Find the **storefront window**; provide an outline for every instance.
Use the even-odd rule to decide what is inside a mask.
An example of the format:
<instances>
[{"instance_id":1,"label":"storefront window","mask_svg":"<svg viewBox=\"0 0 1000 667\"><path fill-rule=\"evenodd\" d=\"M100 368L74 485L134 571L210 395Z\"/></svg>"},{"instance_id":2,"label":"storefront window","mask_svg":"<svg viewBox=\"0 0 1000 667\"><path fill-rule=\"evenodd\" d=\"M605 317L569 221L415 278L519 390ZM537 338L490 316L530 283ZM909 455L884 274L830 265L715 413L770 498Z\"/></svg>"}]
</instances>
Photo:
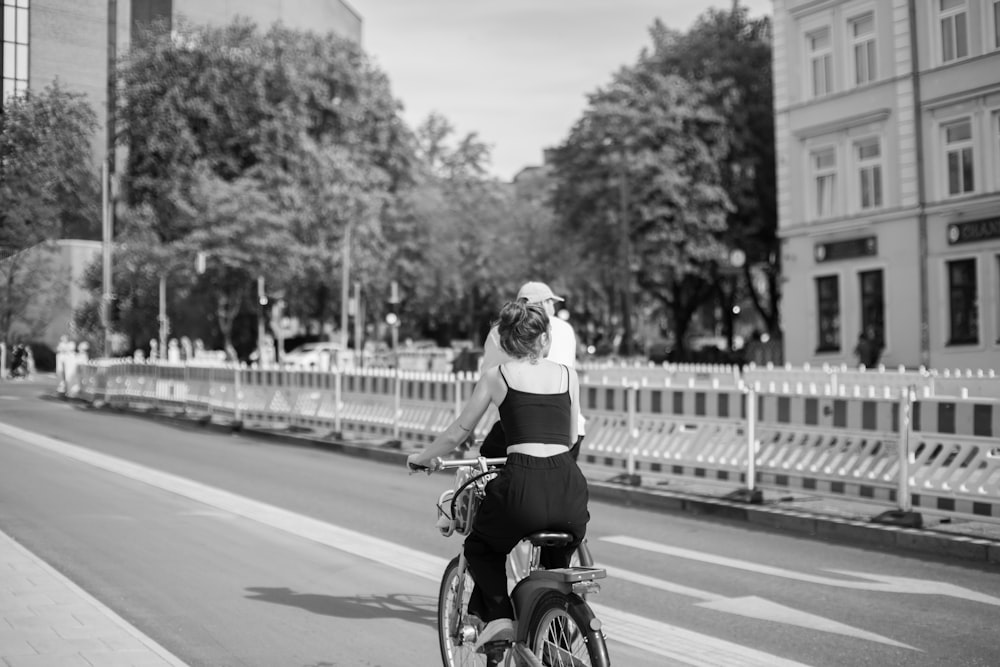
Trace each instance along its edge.
<instances>
[{"instance_id":1,"label":"storefront window","mask_svg":"<svg viewBox=\"0 0 1000 667\"><path fill-rule=\"evenodd\" d=\"M948 344L953 345L979 343L978 322L978 303L976 265L976 259L964 259L948 262L947 268L949 295L949 309L950 315Z\"/></svg>"},{"instance_id":2,"label":"storefront window","mask_svg":"<svg viewBox=\"0 0 1000 667\"><path fill-rule=\"evenodd\" d=\"M817 312L818 335L817 352L835 352L841 349L839 289L838 276L824 276L816 278Z\"/></svg>"}]
</instances>

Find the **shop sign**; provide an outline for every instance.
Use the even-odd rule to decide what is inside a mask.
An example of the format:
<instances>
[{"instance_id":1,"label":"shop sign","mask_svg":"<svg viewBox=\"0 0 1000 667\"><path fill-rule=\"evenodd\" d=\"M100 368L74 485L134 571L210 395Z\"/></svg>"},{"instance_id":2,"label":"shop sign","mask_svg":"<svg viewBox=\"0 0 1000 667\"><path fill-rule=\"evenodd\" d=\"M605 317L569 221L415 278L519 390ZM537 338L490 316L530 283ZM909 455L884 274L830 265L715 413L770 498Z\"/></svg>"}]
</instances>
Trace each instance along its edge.
<instances>
[{"instance_id":1,"label":"shop sign","mask_svg":"<svg viewBox=\"0 0 1000 667\"><path fill-rule=\"evenodd\" d=\"M817 262L825 262L877 255L877 238L872 236L832 242L815 244L814 255Z\"/></svg>"},{"instance_id":2,"label":"shop sign","mask_svg":"<svg viewBox=\"0 0 1000 667\"><path fill-rule=\"evenodd\" d=\"M1000 238L1000 218L987 219L967 222L949 224L947 230L948 245L982 241L991 239Z\"/></svg>"}]
</instances>

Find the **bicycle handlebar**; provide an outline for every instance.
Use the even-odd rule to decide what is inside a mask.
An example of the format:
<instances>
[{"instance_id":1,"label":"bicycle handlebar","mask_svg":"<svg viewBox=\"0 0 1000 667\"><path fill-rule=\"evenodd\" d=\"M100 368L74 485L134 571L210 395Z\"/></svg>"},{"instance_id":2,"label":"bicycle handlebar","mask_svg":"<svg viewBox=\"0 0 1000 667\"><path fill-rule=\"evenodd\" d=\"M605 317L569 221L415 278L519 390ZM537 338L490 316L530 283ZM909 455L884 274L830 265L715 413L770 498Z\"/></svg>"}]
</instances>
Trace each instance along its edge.
<instances>
[{"instance_id":1,"label":"bicycle handlebar","mask_svg":"<svg viewBox=\"0 0 1000 667\"><path fill-rule=\"evenodd\" d=\"M483 457L478 457L473 459L441 460L439 467L440 470L466 467L470 467L484 465L488 467L493 466L503 466L506 462L506 457L489 458Z\"/></svg>"},{"instance_id":2,"label":"bicycle handlebar","mask_svg":"<svg viewBox=\"0 0 1000 667\"><path fill-rule=\"evenodd\" d=\"M452 460L436 459L437 463L434 467L429 466L409 465L411 472L420 471L424 471L429 474L437 471L453 469L464 467L478 467L485 471L488 467L501 466L506 463L506 457L487 458L485 457L478 457L470 459L456 459Z\"/></svg>"}]
</instances>

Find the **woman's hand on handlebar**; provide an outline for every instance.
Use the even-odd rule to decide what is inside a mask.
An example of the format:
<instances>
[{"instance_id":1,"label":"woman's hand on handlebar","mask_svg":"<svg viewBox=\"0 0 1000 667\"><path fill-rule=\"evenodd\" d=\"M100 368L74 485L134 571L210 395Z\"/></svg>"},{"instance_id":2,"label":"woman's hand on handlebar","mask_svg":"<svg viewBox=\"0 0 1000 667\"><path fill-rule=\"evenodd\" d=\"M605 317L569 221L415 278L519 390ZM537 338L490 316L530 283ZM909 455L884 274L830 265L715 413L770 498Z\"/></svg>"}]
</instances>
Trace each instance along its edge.
<instances>
[{"instance_id":1,"label":"woman's hand on handlebar","mask_svg":"<svg viewBox=\"0 0 1000 667\"><path fill-rule=\"evenodd\" d=\"M407 467L411 473L421 471L423 471L429 474L440 469L442 459L439 457L435 457L426 462L422 460L419 453L415 453L408 456L407 461Z\"/></svg>"}]
</instances>

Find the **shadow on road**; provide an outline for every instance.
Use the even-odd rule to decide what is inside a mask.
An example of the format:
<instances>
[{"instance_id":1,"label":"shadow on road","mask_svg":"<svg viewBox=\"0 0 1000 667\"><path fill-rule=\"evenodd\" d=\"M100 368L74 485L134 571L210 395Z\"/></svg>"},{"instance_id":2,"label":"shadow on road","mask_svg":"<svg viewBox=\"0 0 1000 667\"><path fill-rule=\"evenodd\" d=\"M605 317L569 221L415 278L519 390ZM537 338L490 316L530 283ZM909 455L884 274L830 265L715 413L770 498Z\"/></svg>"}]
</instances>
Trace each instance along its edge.
<instances>
[{"instance_id":1,"label":"shadow on road","mask_svg":"<svg viewBox=\"0 0 1000 667\"><path fill-rule=\"evenodd\" d=\"M401 594L377 595L365 595L344 597L307 593L299 593L287 588L248 587L247 599L297 607L313 613L344 618L367 619L395 618L436 628L437 599L429 596Z\"/></svg>"}]
</instances>

